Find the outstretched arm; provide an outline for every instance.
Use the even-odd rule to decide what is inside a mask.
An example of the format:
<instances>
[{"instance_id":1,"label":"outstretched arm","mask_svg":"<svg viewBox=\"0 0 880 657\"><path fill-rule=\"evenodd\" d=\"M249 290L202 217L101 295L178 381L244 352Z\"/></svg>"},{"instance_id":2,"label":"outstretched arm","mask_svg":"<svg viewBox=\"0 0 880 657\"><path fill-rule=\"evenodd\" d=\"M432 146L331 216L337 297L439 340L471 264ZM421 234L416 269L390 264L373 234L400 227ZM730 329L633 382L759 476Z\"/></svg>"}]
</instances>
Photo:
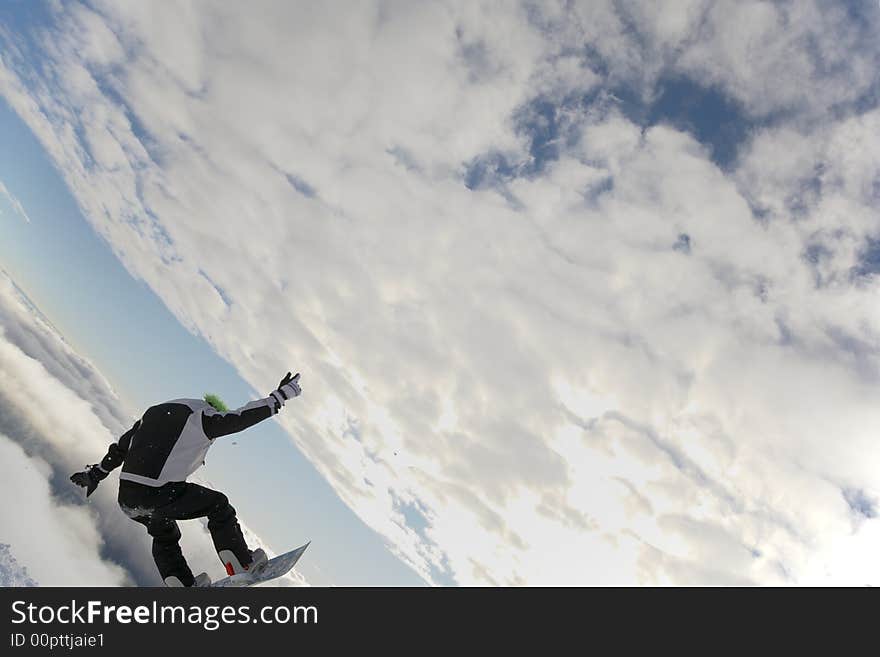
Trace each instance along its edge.
<instances>
[{"instance_id":1,"label":"outstretched arm","mask_svg":"<svg viewBox=\"0 0 880 657\"><path fill-rule=\"evenodd\" d=\"M97 487L98 483L105 478L112 470L121 465L129 448L132 437L140 426L140 419L134 425L119 438L117 442L111 444L101 463L87 466L87 470L73 474L70 478L72 482L87 489L86 496L90 496Z\"/></svg>"},{"instance_id":2,"label":"outstretched arm","mask_svg":"<svg viewBox=\"0 0 880 657\"><path fill-rule=\"evenodd\" d=\"M288 399L301 395L301 390L298 383L300 374L293 376L288 372L281 382L278 388L265 398L250 402L244 406L233 411L221 412L211 408L204 410L202 416L202 424L206 437L213 439L242 431L276 414Z\"/></svg>"}]
</instances>

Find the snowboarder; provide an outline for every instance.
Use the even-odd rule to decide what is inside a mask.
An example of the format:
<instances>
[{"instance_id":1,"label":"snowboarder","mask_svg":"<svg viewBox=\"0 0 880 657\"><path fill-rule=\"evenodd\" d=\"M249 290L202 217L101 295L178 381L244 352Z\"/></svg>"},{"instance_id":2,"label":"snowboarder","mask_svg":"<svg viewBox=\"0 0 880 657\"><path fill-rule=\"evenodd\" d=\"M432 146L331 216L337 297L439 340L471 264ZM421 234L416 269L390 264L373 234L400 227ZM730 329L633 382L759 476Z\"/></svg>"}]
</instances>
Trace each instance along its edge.
<instances>
[{"instance_id":1,"label":"snowboarder","mask_svg":"<svg viewBox=\"0 0 880 657\"><path fill-rule=\"evenodd\" d=\"M288 372L275 391L234 411L229 411L216 395L206 395L204 399L179 399L151 406L135 424L110 446L101 463L92 465L70 477L71 482L85 488L87 498L111 471L121 465L118 503L127 516L144 525L153 540L152 553L159 572L167 586L207 586L212 582L206 572L194 577L182 553L179 543L181 534L176 521L206 517L215 548L229 575L259 571L268 561L263 549L249 550L233 509L225 494L186 481L187 477L203 464L206 453L216 438L242 431L278 413L287 400L300 395L299 373L293 376Z\"/></svg>"}]
</instances>

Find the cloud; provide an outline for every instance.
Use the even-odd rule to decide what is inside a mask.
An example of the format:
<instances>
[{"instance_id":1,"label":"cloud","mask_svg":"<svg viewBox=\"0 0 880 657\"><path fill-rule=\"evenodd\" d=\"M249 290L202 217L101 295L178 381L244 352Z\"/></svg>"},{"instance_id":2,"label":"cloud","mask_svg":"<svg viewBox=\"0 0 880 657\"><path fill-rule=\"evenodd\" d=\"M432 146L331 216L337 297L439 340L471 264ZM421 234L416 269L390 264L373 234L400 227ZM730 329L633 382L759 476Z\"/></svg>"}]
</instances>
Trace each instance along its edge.
<instances>
[{"instance_id":1,"label":"cloud","mask_svg":"<svg viewBox=\"0 0 880 657\"><path fill-rule=\"evenodd\" d=\"M31 220L20 201L8 189L2 181L0 181L0 196L5 197L7 201L12 207L15 213L18 215L29 224Z\"/></svg>"},{"instance_id":2,"label":"cloud","mask_svg":"<svg viewBox=\"0 0 880 657\"><path fill-rule=\"evenodd\" d=\"M134 411L119 397L105 377L89 361L78 354L64 339L48 318L36 307L5 271L0 270L0 319L4 340L41 365L48 376L57 381L81 399L90 402L91 409L112 434L120 434L131 426Z\"/></svg>"},{"instance_id":3,"label":"cloud","mask_svg":"<svg viewBox=\"0 0 880 657\"><path fill-rule=\"evenodd\" d=\"M258 11L184 3L161 12L115 3L62 6L30 51L25 40L3 32L0 91L42 141L88 218L133 275L147 282L185 326L203 337L251 383L271 378L281 361L301 368L305 394L282 422L293 440L349 506L427 581L472 584L677 582L726 584L854 581L835 546L851 541L853 554L876 547L874 520L861 514L855 530L850 500L876 498L878 321L870 242L880 166L866 147L876 136L877 42L859 20L876 26L877 12L855 17L820 3L671 3L651 9L636 3L550 3L489 7L483 3L361 4L342 19L323 7L266 2ZM700 111L717 111L733 128L719 140ZM693 95L699 111L666 103L669 96Z\"/></svg>"},{"instance_id":4,"label":"cloud","mask_svg":"<svg viewBox=\"0 0 880 657\"><path fill-rule=\"evenodd\" d=\"M13 546L16 561L7 560L7 566L17 568L24 567L27 572L19 571L20 576L32 577L43 584L57 586L118 586L128 581L124 570L99 558L102 540L90 511L79 505L58 504L51 496L49 480L52 474L51 467L39 458L28 457L20 446L0 434L0 456L4 465L4 479L16 495L0 507L0 522L3 528L3 539Z\"/></svg>"},{"instance_id":5,"label":"cloud","mask_svg":"<svg viewBox=\"0 0 880 657\"><path fill-rule=\"evenodd\" d=\"M8 544L0 544L0 586L8 587L17 586L38 586L38 583L33 580L28 573L27 568L20 565L12 553Z\"/></svg>"}]
</instances>

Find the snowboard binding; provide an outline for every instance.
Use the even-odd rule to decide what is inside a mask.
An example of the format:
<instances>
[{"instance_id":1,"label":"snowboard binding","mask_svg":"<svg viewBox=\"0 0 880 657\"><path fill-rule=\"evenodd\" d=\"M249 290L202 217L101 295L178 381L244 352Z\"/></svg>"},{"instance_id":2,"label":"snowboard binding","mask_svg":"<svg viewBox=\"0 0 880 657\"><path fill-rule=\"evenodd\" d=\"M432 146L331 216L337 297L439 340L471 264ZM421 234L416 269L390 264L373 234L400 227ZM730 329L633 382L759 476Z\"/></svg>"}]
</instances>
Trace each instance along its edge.
<instances>
[{"instance_id":1,"label":"snowboard binding","mask_svg":"<svg viewBox=\"0 0 880 657\"><path fill-rule=\"evenodd\" d=\"M251 553L252 559L250 564L243 566L235 555L231 550L220 550L218 554L229 576L247 574L252 576L256 575L265 567L268 562L268 556L262 548L258 548Z\"/></svg>"}]
</instances>

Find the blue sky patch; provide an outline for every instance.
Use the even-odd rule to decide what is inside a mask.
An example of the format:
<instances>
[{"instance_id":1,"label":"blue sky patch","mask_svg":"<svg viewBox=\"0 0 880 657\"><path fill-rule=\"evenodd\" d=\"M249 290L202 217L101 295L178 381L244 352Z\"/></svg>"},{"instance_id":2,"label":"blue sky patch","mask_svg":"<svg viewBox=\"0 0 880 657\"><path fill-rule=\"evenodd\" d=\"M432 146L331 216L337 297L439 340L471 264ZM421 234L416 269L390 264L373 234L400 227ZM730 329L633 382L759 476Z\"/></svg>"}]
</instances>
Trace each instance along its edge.
<instances>
[{"instance_id":1,"label":"blue sky patch","mask_svg":"<svg viewBox=\"0 0 880 657\"><path fill-rule=\"evenodd\" d=\"M285 177L289 184L299 193L309 198L314 198L316 195L316 191L314 187L301 178L289 173L284 173Z\"/></svg>"},{"instance_id":2,"label":"blue sky patch","mask_svg":"<svg viewBox=\"0 0 880 657\"><path fill-rule=\"evenodd\" d=\"M880 239L876 239L868 238L863 248L858 256L859 260L853 271L856 276L868 276L880 273Z\"/></svg>"},{"instance_id":3,"label":"blue sky patch","mask_svg":"<svg viewBox=\"0 0 880 657\"><path fill-rule=\"evenodd\" d=\"M655 89L653 100L645 101L634 88L622 86L601 88L580 94L571 94L561 99L538 96L519 107L511 117L517 133L525 140L529 158L522 161L512 161L509 155L492 150L474 158L465 165L464 182L469 189L500 187L517 176L532 177L540 174L566 151L576 145L581 136L581 129L591 110L606 110L610 100L629 119L644 129L655 125L666 124L689 134L707 149L711 160L723 170L734 166L741 147L747 143L752 129L772 123L775 118L754 119L748 116L740 104L714 87L707 87L685 77L662 78Z\"/></svg>"},{"instance_id":4,"label":"blue sky patch","mask_svg":"<svg viewBox=\"0 0 880 657\"><path fill-rule=\"evenodd\" d=\"M723 169L728 168L735 162L740 146L746 142L754 122L747 117L739 104L716 88L703 86L687 78L670 78L661 80L656 91L656 98L647 109L645 120L647 126L667 123L689 134L709 149L712 161Z\"/></svg>"},{"instance_id":5,"label":"blue sky patch","mask_svg":"<svg viewBox=\"0 0 880 657\"><path fill-rule=\"evenodd\" d=\"M845 500L850 508L854 513L867 519L872 519L877 517L877 500L873 499L867 495L865 491L855 488L847 488L842 491Z\"/></svg>"},{"instance_id":6,"label":"blue sky patch","mask_svg":"<svg viewBox=\"0 0 880 657\"><path fill-rule=\"evenodd\" d=\"M472 190L495 186L508 181L514 177L516 172L516 166L510 163L505 155L496 151L475 157L465 168L464 181L466 187Z\"/></svg>"},{"instance_id":7,"label":"blue sky patch","mask_svg":"<svg viewBox=\"0 0 880 657\"><path fill-rule=\"evenodd\" d=\"M425 530L431 525L425 516L423 511L417 503L399 502L398 509L404 517L407 526L415 531L424 537Z\"/></svg>"},{"instance_id":8,"label":"blue sky patch","mask_svg":"<svg viewBox=\"0 0 880 657\"><path fill-rule=\"evenodd\" d=\"M232 300L230 296L226 293L224 289L212 280L205 272L200 269L199 272L202 277L214 288L218 295L227 307L232 307Z\"/></svg>"},{"instance_id":9,"label":"blue sky patch","mask_svg":"<svg viewBox=\"0 0 880 657\"><path fill-rule=\"evenodd\" d=\"M673 250L686 254L690 254L691 250L691 239L689 235L685 233L680 233L676 241L673 245Z\"/></svg>"}]
</instances>

